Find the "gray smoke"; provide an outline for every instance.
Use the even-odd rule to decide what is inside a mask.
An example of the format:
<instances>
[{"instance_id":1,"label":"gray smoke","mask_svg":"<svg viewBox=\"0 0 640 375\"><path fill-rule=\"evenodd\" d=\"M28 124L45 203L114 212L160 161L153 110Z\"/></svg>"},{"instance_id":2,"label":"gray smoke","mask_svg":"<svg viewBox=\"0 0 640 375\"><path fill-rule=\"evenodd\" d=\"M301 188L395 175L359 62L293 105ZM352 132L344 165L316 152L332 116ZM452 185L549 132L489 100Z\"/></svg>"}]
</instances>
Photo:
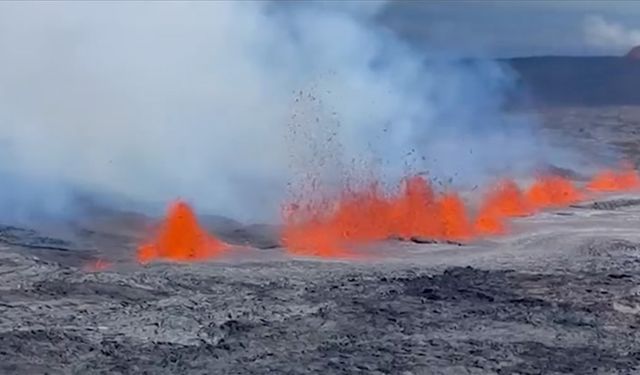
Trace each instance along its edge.
<instances>
[{"instance_id":1,"label":"gray smoke","mask_svg":"<svg viewBox=\"0 0 640 375\"><path fill-rule=\"evenodd\" d=\"M469 184L501 171L524 171L554 154L540 151L529 120L501 113L505 91L511 89L512 77L502 67L490 62L457 62L413 50L376 22L376 15L385 4L378 2L275 3L269 2L0 2L0 173L13 181L2 188L0 202L5 214L38 210L56 214L69 211L71 192L84 191L112 194L146 202L163 202L180 196L193 202L198 209L244 220L263 220L277 217L289 181L307 168L319 150L308 145L325 142L334 145L321 152L332 156L331 173L374 173L390 181L409 171L429 170L433 176ZM296 126L308 136L290 136Z\"/></svg>"}]
</instances>

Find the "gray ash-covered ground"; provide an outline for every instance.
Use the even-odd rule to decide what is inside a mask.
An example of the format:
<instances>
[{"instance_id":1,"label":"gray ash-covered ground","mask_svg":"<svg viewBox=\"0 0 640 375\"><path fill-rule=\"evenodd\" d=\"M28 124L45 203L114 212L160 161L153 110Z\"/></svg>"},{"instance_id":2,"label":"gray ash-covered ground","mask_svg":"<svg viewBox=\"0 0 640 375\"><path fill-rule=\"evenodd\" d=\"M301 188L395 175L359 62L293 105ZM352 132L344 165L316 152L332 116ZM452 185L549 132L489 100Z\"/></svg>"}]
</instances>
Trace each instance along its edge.
<instances>
[{"instance_id":1,"label":"gray ash-covered ground","mask_svg":"<svg viewBox=\"0 0 640 375\"><path fill-rule=\"evenodd\" d=\"M239 257L198 264L156 263L140 267L133 260L136 239L101 221L114 235L111 248L120 240L120 252L102 252L100 244L109 234L79 227L67 229L65 238L53 239L51 230L41 232L3 226L0 232L0 373L57 374L183 374L286 373L353 374L634 374L640 371L640 214L637 197L614 197L597 204L587 203L559 212L551 212L522 220L512 236L475 244L421 244L392 241L379 244L376 258L353 261L324 261L287 258L280 248L247 250ZM112 262L104 271L88 272L86 265L102 257Z\"/></svg>"}]
</instances>

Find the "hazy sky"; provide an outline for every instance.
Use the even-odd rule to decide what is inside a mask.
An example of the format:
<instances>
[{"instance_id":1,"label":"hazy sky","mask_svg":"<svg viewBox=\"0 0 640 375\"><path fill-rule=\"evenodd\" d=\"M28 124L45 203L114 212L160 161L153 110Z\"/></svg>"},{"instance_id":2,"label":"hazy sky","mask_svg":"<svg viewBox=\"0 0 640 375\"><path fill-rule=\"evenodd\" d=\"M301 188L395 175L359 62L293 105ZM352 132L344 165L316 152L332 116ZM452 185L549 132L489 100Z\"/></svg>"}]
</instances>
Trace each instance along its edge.
<instances>
[{"instance_id":1,"label":"hazy sky","mask_svg":"<svg viewBox=\"0 0 640 375\"><path fill-rule=\"evenodd\" d=\"M635 44L640 44L640 2L632 1L460 1L425 1L397 0L388 3L381 15L383 22L416 43L445 48L453 53L465 55L506 56L516 56L558 54L577 55L623 54Z\"/></svg>"}]
</instances>

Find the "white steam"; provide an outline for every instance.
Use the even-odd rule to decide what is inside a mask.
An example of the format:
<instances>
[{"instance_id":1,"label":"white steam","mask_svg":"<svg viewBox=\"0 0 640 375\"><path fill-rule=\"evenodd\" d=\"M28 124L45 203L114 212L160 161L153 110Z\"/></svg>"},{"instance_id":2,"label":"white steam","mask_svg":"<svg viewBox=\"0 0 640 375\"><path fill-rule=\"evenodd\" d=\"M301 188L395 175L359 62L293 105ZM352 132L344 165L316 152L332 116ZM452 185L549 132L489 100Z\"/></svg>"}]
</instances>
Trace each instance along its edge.
<instances>
[{"instance_id":1,"label":"white steam","mask_svg":"<svg viewBox=\"0 0 640 375\"><path fill-rule=\"evenodd\" d=\"M334 168L379 169L376 173L389 177L401 176L407 169L427 170L440 179L452 177L465 184L499 171L528 168L552 154L541 151L525 121L509 119L500 113L504 93L512 79L494 63L445 62L415 52L374 21L381 2L365 7L333 3L216 2L46 2L0 3L0 146L0 173L17 177L21 182L4 187L0 200L7 211L17 202L59 210L67 193L76 189L120 194L135 199L158 202L180 197L193 201L198 209L247 220L262 220L276 217L288 183L320 151L304 142L341 145L320 152L334 153ZM293 128L302 127L308 136L290 136ZM355 166L352 160L376 160Z\"/></svg>"},{"instance_id":2,"label":"white steam","mask_svg":"<svg viewBox=\"0 0 640 375\"><path fill-rule=\"evenodd\" d=\"M640 45L640 30L628 28L618 23L608 21L602 17L598 16L591 16L585 19L584 26L584 35L587 43L592 46L601 48L619 50L623 52L635 46Z\"/></svg>"}]
</instances>

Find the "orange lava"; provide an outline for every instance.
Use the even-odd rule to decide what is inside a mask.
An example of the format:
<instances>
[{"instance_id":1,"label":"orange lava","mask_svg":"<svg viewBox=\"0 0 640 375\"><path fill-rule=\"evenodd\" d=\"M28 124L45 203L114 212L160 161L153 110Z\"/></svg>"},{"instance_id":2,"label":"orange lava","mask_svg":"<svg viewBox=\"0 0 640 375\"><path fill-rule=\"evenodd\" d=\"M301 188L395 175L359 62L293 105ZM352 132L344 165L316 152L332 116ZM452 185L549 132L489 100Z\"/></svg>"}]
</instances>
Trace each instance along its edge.
<instances>
[{"instance_id":1,"label":"orange lava","mask_svg":"<svg viewBox=\"0 0 640 375\"><path fill-rule=\"evenodd\" d=\"M286 206L283 210L284 221L289 224L282 230L281 237L283 244L293 251L300 255L314 255L331 257L338 254L337 245L332 242L336 241L328 233L329 229L321 216L327 208L323 205L327 202L316 202L293 203Z\"/></svg>"},{"instance_id":2,"label":"orange lava","mask_svg":"<svg viewBox=\"0 0 640 375\"><path fill-rule=\"evenodd\" d=\"M374 183L367 188L360 192L349 192L343 195L339 202L335 213L329 221L339 237L344 241L357 242L386 239L389 235L389 225L388 221L389 205L387 201L382 193Z\"/></svg>"},{"instance_id":3,"label":"orange lava","mask_svg":"<svg viewBox=\"0 0 640 375\"><path fill-rule=\"evenodd\" d=\"M470 217L464 201L455 191L435 191L428 180L419 175L406 177L393 192L385 191L375 182L357 189L349 188L332 199L313 199L303 196L294 203L286 205L283 213L282 242L289 252L300 255L336 258L357 256L352 248L393 237L408 239L415 237L437 240L469 241L479 237L506 234L509 230L509 222L511 218L529 215L542 210L564 207L585 199L587 191L600 191L605 192L640 189L640 175L631 166L618 171L606 170L595 175L582 191L571 180L558 176L549 175L538 177L528 189L521 190L514 181L506 179L500 181L485 193L477 208L475 217ZM138 248L138 260L144 263L157 259L188 261L206 260L221 254L229 246L202 230L190 207L181 200L172 204L155 240ZM102 265L96 264L93 268L100 269Z\"/></svg>"},{"instance_id":4,"label":"orange lava","mask_svg":"<svg viewBox=\"0 0 640 375\"><path fill-rule=\"evenodd\" d=\"M629 167L630 168L625 168L619 171L611 170L605 170L596 174L587 185L588 190L596 192L605 192L626 191L640 189L640 176L636 170Z\"/></svg>"},{"instance_id":5,"label":"orange lava","mask_svg":"<svg viewBox=\"0 0 640 375\"><path fill-rule=\"evenodd\" d=\"M506 218L512 217L523 216L531 214L533 210L531 205L514 181L510 180L502 180L486 194L478 212L474 225L475 233L483 235L493 235L504 234L507 230Z\"/></svg>"},{"instance_id":6,"label":"orange lava","mask_svg":"<svg viewBox=\"0 0 640 375\"><path fill-rule=\"evenodd\" d=\"M322 223L315 221L304 222L306 223L292 224L288 224L282 232L282 243L293 253L299 255L304 255L324 257L333 257L340 256L344 250L337 244L335 239L330 236L327 226Z\"/></svg>"},{"instance_id":7,"label":"orange lava","mask_svg":"<svg viewBox=\"0 0 640 375\"><path fill-rule=\"evenodd\" d=\"M529 189L526 194L527 200L534 208L539 209L563 207L577 202L584 198L582 192L569 180L565 178L557 176L543 176L538 178L535 182Z\"/></svg>"},{"instance_id":8,"label":"orange lava","mask_svg":"<svg viewBox=\"0 0 640 375\"><path fill-rule=\"evenodd\" d=\"M347 249L350 244L374 241L388 237L388 224L387 220L389 209L388 203L376 185L372 184L368 188L361 191L346 191L337 202L323 201L290 205L285 211L285 224L282 234L283 243L295 254L328 257L344 257L354 255Z\"/></svg>"},{"instance_id":9,"label":"orange lava","mask_svg":"<svg viewBox=\"0 0 640 375\"><path fill-rule=\"evenodd\" d=\"M474 230L476 234L483 235L496 235L505 234L507 231L507 225L505 221L505 217L496 213L491 210L481 211L475 220L474 225Z\"/></svg>"},{"instance_id":10,"label":"orange lava","mask_svg":"<svg viewBox=\"0 0 640 375\"><path fill-rule=\"evenodd\" d=\"M421 176L412 176L403 181L401 189L396 197L389 199L389 209L387 220L389 225L388 236L396 235L403 239L408 239L414 236L429 237L433 238L441 237L444 232L444 223L440 220L441 214L441 207L437 200L436 196L429 183Z\"/></svg>"},{"instance_id":11,"label":"orange lava","mask_svg":"<svg viewBox=\"0 0 640 375\"><path fill-rule=\"evenodd\" d=\"M160 226L160 230L155 240L139 247L137 257L139 262L144 263L159 259L165 259L179 261L194 261L210 259L221 254L228 246L216 238L210 235L199 226L196 216L188 204L182 201L176 201L170 206L166 217Z\"/></svg>"},{"instance_id":12,"label":"orange lava","mask_svg":"<svg viewBox=\"0 0 640 375\"><path fill-rule=\"evenodd\" d=\"M398 192L393 195L384 195L374 183L361 191L350 191L344 194L333 204L325 202L318 204L299 204L291 205L285 214L282 238L285 245L293 254L320 256L342 256L349 254L348 247L359 245L396 236L406 239L416 236L437 239L466 240L474 236L463 201L456 193L450 192L439 196L434 193L429 183L422 176L414 176L404 180Z\"/></svg>"},{"instance_id":13,"label":"orange lava","mask_svg":"<svg viewBox=\"0 0 640 375\"><path fill-rule=\"evenodd\" d=\"M478 208L477 215L470 221L467 208L458 194L451 191L443 193L435 192L427 180L420 176L412 176L403 180L399 189L393 194L385 194L374 184L361 190L345 192L334 201L323 201L319 204L294 204L285 216L282 236L284 244L291 253L327 257L344 256L350 247L392 237L407 239L414 237L430 238L436 240L468 241L480 236L499 235L508 232L509 218L529 215L537 211L552 208L564 207L584 199L584 194L571 180L557 176L541 176L524 192L512 180L502 180L486 193ZM619 181L634 181L631 174L620 175Z\"/></svg>"},{"instance_id":14,"label":"orange lava","mask_svg":"<svg viewBox=\"0 0 640 375\"><path fill-rule=\"evenodd\" d=\"M464 204L460 197L454 191L443 195L440 201L441 217L443 227L443 231L439 237L444 239L459 240L469 240L473 235Z\"/></svg>"}]
</instances>

